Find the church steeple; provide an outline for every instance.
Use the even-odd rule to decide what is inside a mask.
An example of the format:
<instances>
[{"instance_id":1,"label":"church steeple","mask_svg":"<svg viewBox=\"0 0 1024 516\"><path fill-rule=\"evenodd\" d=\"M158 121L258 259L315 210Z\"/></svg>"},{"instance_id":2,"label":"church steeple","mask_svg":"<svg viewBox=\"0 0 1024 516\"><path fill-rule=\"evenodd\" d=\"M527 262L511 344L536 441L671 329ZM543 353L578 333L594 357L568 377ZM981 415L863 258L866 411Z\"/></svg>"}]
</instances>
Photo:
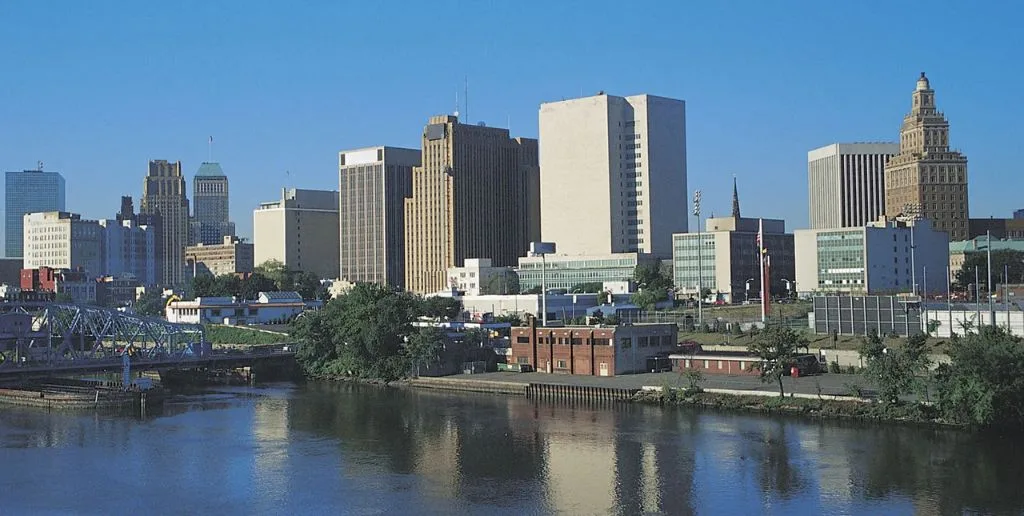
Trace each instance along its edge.
<instances>
[{"instance_id":1,"label":"church steeple","mask_svg":"<svg viewBox=\"0 0 1024 516\"><path fill-rule=\"evenodd\" d=\"M734 174L734 180L732 202L732 217L736 218L740 218L741 216L738 194L737 180Z\"/></svg>"}]
</instances>

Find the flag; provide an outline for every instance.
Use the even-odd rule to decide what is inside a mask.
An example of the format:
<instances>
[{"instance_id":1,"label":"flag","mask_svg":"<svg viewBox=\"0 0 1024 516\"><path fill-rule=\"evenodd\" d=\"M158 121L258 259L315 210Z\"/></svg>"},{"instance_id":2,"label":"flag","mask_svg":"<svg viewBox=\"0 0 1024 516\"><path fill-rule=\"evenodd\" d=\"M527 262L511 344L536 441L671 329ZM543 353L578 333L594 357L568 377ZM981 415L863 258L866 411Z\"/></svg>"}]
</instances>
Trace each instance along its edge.
<instances>
[{"instance_id":1,"label":"flag","mask_svg":"<svg viewBox=\"0 0 1024 516\"><path fill-rule=\"evenodd\" d=\"M764 245L763 236L763 219L759 219L759 223L758 230L756 237L756 242L758 250L759 255L763 255L767 253L767 250Z\"/></svg>"}]
</instances>

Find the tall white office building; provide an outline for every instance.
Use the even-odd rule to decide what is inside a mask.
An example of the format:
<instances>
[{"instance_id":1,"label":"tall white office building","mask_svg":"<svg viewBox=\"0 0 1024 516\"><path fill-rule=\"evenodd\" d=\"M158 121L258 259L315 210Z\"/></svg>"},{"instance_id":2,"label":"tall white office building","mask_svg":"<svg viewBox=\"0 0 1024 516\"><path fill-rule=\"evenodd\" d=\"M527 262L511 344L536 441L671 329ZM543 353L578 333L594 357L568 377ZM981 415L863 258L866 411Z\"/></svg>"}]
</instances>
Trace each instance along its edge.
<instances>
[{"instance_id":1,"label":"tall white office building","mask_svg":"<svg viewBox=\"0 0 1024 516\"><path fill-rule=\"evenodd\" d=\"M808 152L809 220L811 229L849 227L862 227L870 222L877 221L879 216L885 214L885 167L891 157L899 152L899 145L892 143L835 143Z\"/></svg>"},{"instance_id":2,"label":"tall white office building","mask_svg":"<svg viewBox=\"0 0 1024 516\"><path fill-rule=\"evenodd\" d=\"M672 257L672 234L687 232L688 226L685 101L647 95L617 97L601 93L595 96L541 104L539 113L541 206L541 231L543 240L557 243L559 254L576 255L605 255L611 253L645 253L664 258Z\"/></svg>"}]
</instances>

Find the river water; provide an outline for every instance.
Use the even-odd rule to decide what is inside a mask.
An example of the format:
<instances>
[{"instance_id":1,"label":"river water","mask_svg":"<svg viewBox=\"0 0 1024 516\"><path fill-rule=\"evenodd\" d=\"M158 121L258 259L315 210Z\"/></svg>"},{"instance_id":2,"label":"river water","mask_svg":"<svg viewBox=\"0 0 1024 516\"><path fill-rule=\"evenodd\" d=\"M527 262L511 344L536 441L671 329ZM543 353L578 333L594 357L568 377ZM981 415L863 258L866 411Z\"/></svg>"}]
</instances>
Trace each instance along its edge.
<instances>
[{"instance_id":1,"label":"river water","mask_svg":"<svg viewBox=\"0 0 1024 516\"><path fill-rule=\"evenodd\" d=\"M511 515L556 514L944 514L968 512L1021 514L1024 507L1024 449L1021 438L983 437L908 427L856 425L627 405L601 406L533 401L521 398L322 384L299 386L287 384L174 397L160 414L145 418L0 408L0 514L507 514Z\"/></svg>"}]
</instances>

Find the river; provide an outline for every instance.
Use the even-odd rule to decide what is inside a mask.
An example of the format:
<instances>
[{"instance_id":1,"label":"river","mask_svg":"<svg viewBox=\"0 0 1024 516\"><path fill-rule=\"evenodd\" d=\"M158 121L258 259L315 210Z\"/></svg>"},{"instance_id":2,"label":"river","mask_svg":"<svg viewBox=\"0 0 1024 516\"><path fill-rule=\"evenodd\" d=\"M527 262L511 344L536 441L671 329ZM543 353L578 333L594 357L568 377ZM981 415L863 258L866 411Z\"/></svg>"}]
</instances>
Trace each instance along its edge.
<instances>
[{"instance_id":1,"label":"river","mask_svg":"<svg viewBox=\"0 0 1024 516\"><path fill-rule=\"evenodd\" d=\"M631 405L600 406L531 401L523 398L456 394L335 384L279 385L250 388L224 388L210 393L173 397L161 414L145 418L0 408L0 511L4 514L439 514L579 515L600 514L946 514L968 512L1020 514L1024 508L1024 448L1020 439L884 425L871 426Z\"/></svg>"}]
</instances>

